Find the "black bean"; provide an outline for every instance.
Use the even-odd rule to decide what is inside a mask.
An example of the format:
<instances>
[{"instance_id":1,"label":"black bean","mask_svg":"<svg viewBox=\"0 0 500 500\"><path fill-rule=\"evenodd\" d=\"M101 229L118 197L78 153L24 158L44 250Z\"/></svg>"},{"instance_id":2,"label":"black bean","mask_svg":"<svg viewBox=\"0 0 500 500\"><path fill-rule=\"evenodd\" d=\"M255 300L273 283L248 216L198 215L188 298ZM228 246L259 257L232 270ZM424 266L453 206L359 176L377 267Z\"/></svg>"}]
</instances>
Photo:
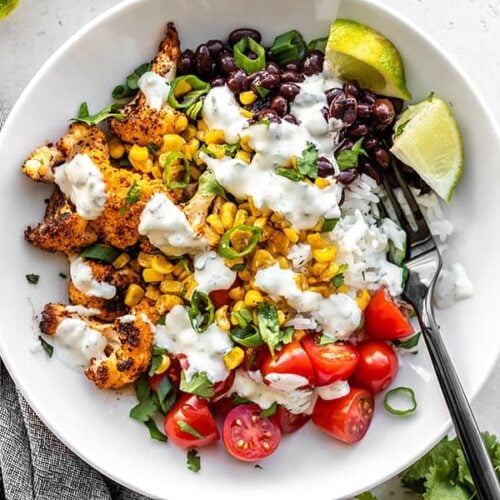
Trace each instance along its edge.
<instances>
[{"instance_id":1,"label":"black bean","mask_svg":"<svg viewBox=\"0 0 500 500\"><path fill-rule=\"evenodd\" d=\"M278 115L282 116L286 114L288 109L288 102L283 96L279 95L278 95L273 98L273 99L271 103L271 109L272 109L278 113Z\"/></svg>"},{"instance_id":2,"label":"black bean","mask_svg":"<svg viewBox=\"0 0 500 500\"><path fill-rule=\"evenodd\" d=\"M293 83L282 83L279 89L279 95L281 95L290 102L292 102L299 93L301 88L297 85Z\"/></svg>"},{"instance_id":3,"label":"black bean","mask_svg":"<svg viewBox=\"0 0 500 500\"><path fill-rule=\"evenodd\" d=\"M318 176L321 177L325 177L333 175L335 172L335 170L332 164L326 157L322 156L318 158L317 167L318 165Z\"/></svg>"},{"instance_id":4,"label":"black bean","mask_svg":"<svg viewBox=\"0 0 500 500\"><path fill-rule=\"evenodd\" d=\"M344 89L345 93L353 97L357 98L359 94L359 89L360 91L359 84L355 81L354 80L349 82L344 85Z\"/></svg>"},{"instance_id":5,"label":"black bean","mask_svg":"<svg viewBox=\"0 0 500 500\"><path fill-rule=\"evenodd\" d=\"M337 178L338 181L345 185L349 185L350 184L354 181L357 176L358 173L356 169L349 169L340 173L338 177Z\"/></svg>"},{"instance_id":6,"label":"black bean","mask_svg":"<svg viewBox=\"0 0 500 500\"><path fill-rule=\"evenodd\" d=\"M258 120L268 120L272 122L279 122L280 120L279 116L275 110L268 108L264 109L258 113Z\"/></svg>"},{"instance_id":7,"label":"black bean","mask_svg":"<svg viewBox=\"0 0 500 500\"><path fill-rule=\"evenodd\" d=\"M228 75L234 71L238 69L236 65L233 57L231 53L227 52L223 52L219 55L218 64L219 68L224 74Z\"/></svg>"},{"instance_id":8,"label":"black bean","mask_svg":"<svg viewBox=\"0 0 500 500\"><path fill-rule=\"evenodd\" d=\"M343 90L339 88L331 88L333 89L329 89L325 92L328 104L330 105L334 98L335 98L340 95L344 95L345 97L345 94Z\"/></svg>"},{"instance_id":9,"label":"black bean","mask_svg":"<svg viewBox=\"0 0 500 500\"><path fill-rule=\"evenodd\" d=\"M211 80L210 83L211 87L215 87L222 86L226 83L226 79L224 77L220 76Z\"/></svg>"},{"instance_id":10,"label":"black bean","mask_svg":"<svg viewBox=\"0 0 500 500\"><path fill-rule=\"evenodd\" d=\"M284 115L282 119L290 123L298 125L299 123L299 122L295 116L289 113L288 113Z\"/></svg>"},{"instance_id":11,"label":"black bean","mask_svg":"<svg viewBox=\"0 0 500 500\"><path fill-rule=\"evenodd\" d=\"M377 166L372 163L369 159L363 158L359 161L358 171L367 175L373 178L377 183L377 184L381 184L383 178L381 173Z\"/></svg>"},{"instance_id":12,"label":"black bean","mask_svg":"<svg viewBox=\"0 0 500 500\"><path fill-rule=\"evenodd\" d=\"M239 69L232 72L228 77L226 82L230 90L234 93L240 93L242 90L242 86L244 81L248 74L243 70Z\"/></svg>"},{"instance_id":13,"label":"black bean","mask_svg":"<svg viewBox=\"0 0 500 500\"><path fill-rule=\"evenodd\" d=\"M369 118L372 116L373 112L373 105L368 104L364 103L359 103L358 101L358 108L357 106L358 112L358 117L363 118Z\"/></svg>"},{"instance_id":14,"label":"black bean","mask_svg":"<svg viewBox=\"0 0 500 500\"><path fill-rule=\"evenodd\" d=\"M303 70L303 65L302 61L298 60L299 61L292 61L285 64L283 69L286 71L302 72Z\"/></svg>"},{"instance_id":15,"label":"black bean","mask_svg":"<svg viewBox=\"0 0 500 500\"><path fill-rule=\"evenodd\" d=\"M280 78L279 74L270 73L264 70L253 75L255 76L251 82L251 87L253 88L260 87L269 90L271 90L279 86L280 82Z\"/></svg>"},{"instance_id":16,"label":"black bean","mask_svg":"<svg viewBox=\"0 0 500 500\"><path fill-rule=\"evenodd\" d=\"M360 99L363 103L370 104L374 104L376 100L376 96L372 93L366 90L364 90L360 92Z\"/></svg>"},{"instance_id":17,"label":"black bean","mask_svg":"<svg viewBox=\"0 0 500 500\"><path fill-rule=\"evenodd\" d=\"M404 102L402 99L396 98L391 97L390 100L393 105L396 114L402 113L400 112L403 110Z\"/></svg>"},{"instance_id":18,"label":"black bean","mask_svg":"<svg viewBox=\"0 0 500 500\"><path fill-rule=\"evenodd\" d=\"M317 50L313 50L308 53L304 61L304 73L309 76L320 73L323 70L324 56L323 52Z\"/></svg>"},{"instance_id":19,"label":"black bean","mask_svg":"<svg viewBox=\"0 0 500 500\"><path fill-rule=\"evenodd\" d=\"M209 50L210 54L213 58L217 58L218 55L224 50L225 46L224 42L220 40L209 40L206 44Z\"/></svg>"},{"instance_id":20,"label":"black bean","mask_svg":"<svg viewBox=\"0 0 500 500\"><path fill-rule=\"evenodd\" d=\"M372 154L377 164L383 168L389 168L390 158L388 151L383 148L379 147L375 149L374 149Z\"/></svg>"},{"instance_id":21,"label":"black bean","mask_svg":"<svg viewBox=\"0 0 500 500\"><path fill-rule=\"evenodd\" d=\"M372 150L379 146L380 145L380 141L375 137L371 135L371 136L366 137L363 143L363 147L368 151Z\"/></svg>"},{"instance_id":22,"label":"black bean","mask_svg":"<svg viewBox=\"0 0 500 500\"><path fill-rule=\"evenodd\" d=\"M351 125L356 121L357 115L357 102L355 98L341 94L333 99L329 109L330 117L342 120L347 126Z\"/></svg>"},{"instance_id":23,"label":"black bean","mask_svg":"<svg viewBox=\"0 0 500 500\"><path fill-rule=\"evenodd\" d=\"M213 73L213 62L214 62L206 45L202 43L196 50L195 56L196 60L196 66L197 72L200 76L205 77L211 76Z\"/></svg>"},{"instance_id":24,"label":"black bean","mask_svg":"<svg viewBox=\"0 0 500 500\"><path fill-rule=\"evenodd\" d=\"M191 74L196 71L196 64L195 55L193 51L188 49L181 54L177 62L177 73L180 77L180 75Z\"/></svg>"},{"instance_id":25,"label":"black bean","mask_svg":"<svg viewBox=\"0 0 500 500\"><path fill-rule=\"evenodd\" d=\"M281 75L281 81L285 83L295 83L302 82L305 78L303 74L293 71L289 70L285 70Z\"/></svg>"},{"instance_id":26,"label":"black bean","mask_svg":"<svg viewBox=\"0 0 500 500\"><path fill-rule=\"evenodd\" d=\"M370 133L370 129L369 126L364 123L355 123L348 131L348 133L349 137L357 139L364 137Z\"/></svg>"},{"instance_id":27,"label":"black bean","mask_svg":"<svg viewBox=\"0 0 500 500\"><path fill-rule=\"evenodd\" d=\"M253 29L249 28L240 28L232 31L229 35L227 40L228 46L232 47L242 39L248 37L252 38L256 41L260 43L261 39L262 39L261 34L257 31Z\"/></svg>"},{"instance_id":28,"label":"black bean","mask_svg":"<svg viewBox=\"0 0 500 500\"><path fill-rule=\"evenodd\" d=\"M267 72L280 75L281 71L280 68L278 64L274 62L268 62L268 63L265 68Z\"/></svg>"},{"instance_id":29,"label":"black bean","mask_svg":"<svg viewBox=\"0 0 500 500\"><path fill-rule=\"evenodd\" d=\"M376 100L374 104L373 114L376 121L381 125L386 126L391 124L394 120L396 115L394 107L392 103L388 99L382 98Z\"/></svg>"}]
</instances>

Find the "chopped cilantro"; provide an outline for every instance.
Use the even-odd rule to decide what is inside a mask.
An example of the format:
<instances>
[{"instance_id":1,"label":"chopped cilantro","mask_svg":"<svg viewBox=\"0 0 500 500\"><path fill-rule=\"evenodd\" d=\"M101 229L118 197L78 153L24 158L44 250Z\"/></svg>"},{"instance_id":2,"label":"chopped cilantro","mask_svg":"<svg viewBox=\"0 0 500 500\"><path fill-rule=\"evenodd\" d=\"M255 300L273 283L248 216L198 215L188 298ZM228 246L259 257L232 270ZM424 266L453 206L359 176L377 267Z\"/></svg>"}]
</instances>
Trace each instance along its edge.
<instances>
[{"instance_id":1,"label":"chopped cilantro","mask_svg":"<svg viewBox=\"0 0 500 500\"><path fill-rule=\"evenodd\" d=\"M318 172L318 152L316 148L313 143L308 143L306 148L302 152L302 156L297 158L297 169L303 177L308 177L313 180L317 178Z\"/></svg>"},{"instance_id":2,"label":"chopped cilantro","mask_svg":"<svg viewBox=\"0 0 500 500\"><path fill-rule=\"evenodd\" d=\"M181 431L189 434L194 437L201 439L202 439L206 436L204 436L185 421L180 420L182 421L178 421L178 425Z\"/></svg>"},{"instance_id":3,"label":"chopped cilantro","mask_svg":"<svg viewBox=\"0 0 500 500\"><path fill-rule=\"evenodd\" d=\"M277 410L277 404L275 401L270 407L261 411L260 416L262 418L267 418L275 414Z\"/></svg>"},{"instance_id":4,"label":"chopped cilantro","mask_svg":"<svg viewBox=\"0 0 500 500\"><path fill-rule=\"evenodd\" d=\"M37 284L38 284L40 277L38 274L29 274L25 275L25 277L28 282L28 283L36 285Z\"/></svg>"},{"instance_id":5,"label":"chopped cilantro","mask_svg":"<svg viewBox=\"0 0 500 500\"><path fill-rule=\"evenodd\" d=\"M121 208L119 212L120 215L124 215L127 211L128 205L135 203L140 200L141 192L141 187L137 183L135 179L132 185L129 189L124 200L124 204Z\"/></svg>"},{"instance_id":6,"label":"chopped cilantro","mask_svg":"<svg viewBox=\"0 0 500 500\"><path fill-rule=\"evenodd\" d=\"M190 449L187 453L187 465L188 469L194 472L198 472L199 471L201 467L201 463L200 458L196 450L194 449Z\"/></svg>"},{"instance_id":7,"label":"chopped cilantro","mask_svg":"<svg viewBox=\"0 0 500 500\"><path fill-rule=\"evenodd\" d=\"M43 337L40 336L38 337L42 347L49 357L49 358L53 356L54 348L51 344L46 341Z\"/></svg>"},{"instance_id":8,"label":"chopped cilantro","mask_svg":"<svg viewBox=\"0 0 500 500\"><path fill-rule=\"evenodd\" d=\"M180 390L188 393L197 395L201 397L207 398L211 398L214 394L214 386L213 382L209 380L206 372L198 372L193 375L189 381L187 381L184 371L181 374Z\"/></svg>"},{"instance_id":9,"label":"chopped cilantro","mask_svg":"<svg viewBox=\"0 0 500 500\"><path fill-rule=\"evenodd\" d=\"M133 96L137 91L139 87L138 82L141 76L152 68L150 63L144 63L134 70L131 74L127 76L126 81L123 85L119 85L115 87L112 93L112 97L115 99L121 99Z\"/></svg>"},{"instance_id":10,"label":"chopped cilantro","mask_svg":"<svg viewBox=\"0 0 500 500\"><path fill-rule=\"evenodd\" d=\"M109 118L115 118L119 120L123 120L125 116L119 112L123 107L123 103L114 103L107 106L95 115L90 115L87 103L83 102L80 106L78 112L77 117L72 120L85 123L88 125L95 125Z\"/></svg>"},{"instance_id":11,"label":"chopped cilantro","mask_svg":"<svg viewBox=\"0 0 500 500\"><path fill-rule=\"evenodd\" d=\"M351 149L346 149L340 152L337 158L337 163L341 171L349 169L357 166L359 155L368 156L367 152L362 146L364 138L361 138L353 145Z\"/></svg>"},{"instance_id":12,"label":"chopped cilantro","mask_svg":"<svg viewBox=\"0 0 500 500\"><path fill-rule=\"evenodd\" d=\"M161 433L157 427L155 422L151 418L145 422L145 424L149 431L151 439L157 440L163 442L167 442L167 438L162 432Z\"/></svg>"}]
</instances>

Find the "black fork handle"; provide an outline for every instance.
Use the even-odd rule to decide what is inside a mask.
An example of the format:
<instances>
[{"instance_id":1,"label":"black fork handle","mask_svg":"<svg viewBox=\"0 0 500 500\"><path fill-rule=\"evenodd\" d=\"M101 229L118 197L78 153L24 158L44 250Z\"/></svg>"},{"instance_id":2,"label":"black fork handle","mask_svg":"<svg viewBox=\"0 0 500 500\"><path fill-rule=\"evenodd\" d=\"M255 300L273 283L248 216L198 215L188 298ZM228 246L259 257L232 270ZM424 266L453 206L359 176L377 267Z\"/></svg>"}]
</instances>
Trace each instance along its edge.
<instances>
[{"instance_id":1,"label":"black fork handle","mask_svg":"<svg viewBox=\"0 0 500 500\"><path fill-rule=\"evenodd\" d=\"M485 500L500 500L500 485L493 465L481 435L475 418L463 388L444 343L437 324L431 314L427 326L418 311L417 313L427 347L440 385L468 465L480 499Z\"/></svg>"}]
</instances>

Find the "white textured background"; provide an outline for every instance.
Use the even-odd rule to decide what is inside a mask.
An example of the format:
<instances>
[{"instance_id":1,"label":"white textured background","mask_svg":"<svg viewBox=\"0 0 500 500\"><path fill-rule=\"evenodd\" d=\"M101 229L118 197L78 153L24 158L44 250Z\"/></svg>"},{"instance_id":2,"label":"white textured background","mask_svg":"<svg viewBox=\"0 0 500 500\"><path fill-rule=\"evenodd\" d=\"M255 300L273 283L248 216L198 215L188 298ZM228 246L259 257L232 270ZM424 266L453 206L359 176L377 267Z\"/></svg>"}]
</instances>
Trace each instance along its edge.
<instances>
[{"instance_id":1,"label":"white textured background","mask_svg":"<svg viewBox=\"0 0 500 500\"><path fill-rule=\"evenodd\" d=\"M461 64L470 75L489 102L495 115L500 115L500 0L379 0L404 14L424 29L445 47ZM10 17L0 23L0 97L9 110L26 84L50 54L65 40L88 21L112 5L118 4L120 0L21 0L20 6ZM473 405L481 427L486 430L500 434L500 366L498 366L492 377ZM380 498L410 498L402 493L395 492L396 483L387 485L379 490ZM475 334L471 324L471 335Z\"/></svg>"}]
</instances>

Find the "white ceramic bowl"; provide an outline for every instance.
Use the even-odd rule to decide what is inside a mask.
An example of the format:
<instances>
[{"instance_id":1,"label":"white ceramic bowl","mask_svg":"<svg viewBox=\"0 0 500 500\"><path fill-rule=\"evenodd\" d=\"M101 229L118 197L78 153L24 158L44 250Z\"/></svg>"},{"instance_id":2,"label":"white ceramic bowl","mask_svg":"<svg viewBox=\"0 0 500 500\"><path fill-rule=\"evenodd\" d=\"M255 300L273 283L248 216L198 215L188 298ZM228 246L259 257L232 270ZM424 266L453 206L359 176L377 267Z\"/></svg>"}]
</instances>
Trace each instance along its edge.
<instances>
[{"instance_id":1,"label":"white ceramic bowl","mask_svg":"<svg viewBox=\"0 0 500 500\"><path fill-rule=\"evenodd\" d=\"M263 471L231 459L220 445L202 452L202 471L196 475L186 469L184 451L150 440L144 427L127 417L134 397L95 390L81 374L73 373L55 358L49 360L44 352L31 353L32 337L38 334L33 316L48 301L66 300L66 289L58 273L67 269L63 258L43 253L23 243L23 228L40 220L49 188L31 182L20 174L20 164L36 145L60 137L81 101L87 100L92 111L109 103L111 89L139 64L153 56L167 21L176 21L184 47L193 47L210 38L221 37L237 26L246 25L260 29L268 43L275 34L297 27L309 39L326 33L334 14L332 0L255 0L251 2L240 0L127 0L98 18L74 35L41 69L19 99L0 136L1 179L0 216L2 223L2 286L0 306L0 352L13 378L33 408L54 433L84 460L115 480L150 496L173 499L216 497L220 500L286 497L290 500L309 498L328 500L350 496L391 477L429 449L449 428L449 419L425 351L406 358L396 384L414 387L420 405L416 414L406 419L386 415L378 398L378 409L367 437L356 446L344 446L309 425L304 430L284 439L278 453L262 463ZM500 301L499 235L491 225L498 216L498 191L500 172L493 164L500 158L500 136L487 108L461 70L421 30L388 9L369 0L343 0L339 15L367 23L388 36L404 55L410 87L416 99L425 98L431 89L451 103L462 128L466 153L465 173L448 214L457 227L445 257L448 262L462 261L475 284L475 297L439 314L445 338L469 396L474 397L488 377L500 349L496 312ZM32 272L42 275L38 286L28 285L23 275Z\"/></svg>"}]
</instances>

